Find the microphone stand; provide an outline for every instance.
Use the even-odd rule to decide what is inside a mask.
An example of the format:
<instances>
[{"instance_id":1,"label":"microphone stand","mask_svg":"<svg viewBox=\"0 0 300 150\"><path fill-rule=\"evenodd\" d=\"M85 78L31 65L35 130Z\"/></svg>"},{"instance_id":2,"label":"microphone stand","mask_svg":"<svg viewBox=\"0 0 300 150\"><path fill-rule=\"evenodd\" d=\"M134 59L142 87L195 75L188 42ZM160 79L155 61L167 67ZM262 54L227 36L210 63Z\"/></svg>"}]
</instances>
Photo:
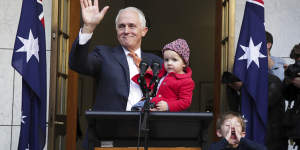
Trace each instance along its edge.
<instances>
[{"instance_id":1,"label":"microphone stand","mask_svg":"<svg viewBox=\"0 0 300 150\"><path fill-rule=\"evenodd\" d=\"M149 126L149 117L151 105L150 101L150 97L154 97L156 95L156 91L158 84L159 80L156 73L155 73L156 75L153 76L150 84L148 88L145 78L144 73L142 73L138 80L138 81L140 84L143 94L145 102L143 107L141 111L142 121L140 132L142 132L144 136L144 150L148 150L149 134L150 131ZM159 68L159 63L155 63L157 64L153 65L156 71L154 72L157 72ZM154 81L154 87L152 91L150 91L151 87L151 86L153 83ZM143 72L147 70L145 69L149 67L148 66L145 68L142 69L144 70ZM142 66L145 67L145 65ZM146 63L141 63L144 64Z\"/></svg>"},{"instance_id":2,"label":"microphone stand","mask_svg":"<svg viewBox=\"0 0 300 150\"><path fill-rule=\"evenodd\" d=\"M159 80L157 76L155 77L153 77L154 83L154 87L150 95L150 91L151 83L148 88L146 84L145 84L141 86L141 87L145 87L141 90L146 92L143 92L145 98L145 102L143 108L141 112L143 120L142 118L142 121L141 130L144 135L144 150L148 150L149 132L150 131L149 126L149 117L151 105L150 101L150 97L155 97L158 84ZM145 81L143 78L141 81Z\"/></svg>"},{"instance_id":3,"label":"microphone stand","mask_svg":"<svg viewBox=\"0 0 300 150\"><path fill-rule=\"evenodd\" d=\"M141 130L144 135L144 150L148 150L148 146L149 132L150 131L149 126L149 121L148 117L149 119L150 107L150 96L149 92L150 91L146 92L145 98L145 102L143 108L141 112L143 120L142 121Z\"/></svg>"},{"instance_id":4,"label":"microphone stand","mask_svg":"<svg viewBox=\"0 0 300 150\"><path fill-rule=\"evenodd\" d=\"M150 111L150 91L148 87L147 86L144 76L140 76L138 80L138 81L140 84L141 89L143 93L144 99L145 102L141 112L142 120L142 124L140 130L143 133L144 137L144 150L148 150L148 144L149 132L150 130L148 126L149 126L149 123L148 119Z\"/></svg>"}]
</instances>

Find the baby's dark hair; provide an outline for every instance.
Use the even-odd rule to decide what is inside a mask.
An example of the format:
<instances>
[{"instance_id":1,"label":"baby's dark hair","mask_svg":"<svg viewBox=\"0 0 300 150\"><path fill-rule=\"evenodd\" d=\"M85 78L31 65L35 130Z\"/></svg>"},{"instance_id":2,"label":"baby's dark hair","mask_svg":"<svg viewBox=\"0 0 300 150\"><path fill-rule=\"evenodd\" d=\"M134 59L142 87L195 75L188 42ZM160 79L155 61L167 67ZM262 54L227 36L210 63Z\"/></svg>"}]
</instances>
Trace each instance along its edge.
<instances>
[{"instance_id":1,"label":"baby's dark hair","mask_svg":"<svg viewBox=\"0 0 300 150\"><path fill-rule=\"evenodd\" d=\"M241 124L243 133L246 129L246 124L244 119L241 115L241 114L237 112L229 111L230 112L226 112L220 116L219 117L217 120L216 124L216 128L217 130L222 128L221 127L225 120L230 119L235 117L238 118L238 119Z\"/></svg>"}]
</instances>

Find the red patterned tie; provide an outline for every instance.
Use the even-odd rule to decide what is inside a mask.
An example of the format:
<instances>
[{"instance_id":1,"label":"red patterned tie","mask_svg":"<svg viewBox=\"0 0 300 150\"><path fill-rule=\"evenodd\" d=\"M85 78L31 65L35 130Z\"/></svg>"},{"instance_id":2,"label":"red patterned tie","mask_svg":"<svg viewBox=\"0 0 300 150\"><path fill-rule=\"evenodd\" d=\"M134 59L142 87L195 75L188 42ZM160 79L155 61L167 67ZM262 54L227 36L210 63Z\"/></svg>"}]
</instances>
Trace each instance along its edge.
<instances>
[{"instance_id":1,"label":"red patterned tie","mask_svg":"<svg viewBox=\"0 0 300 150\"><path fill-rule=\"evenodd\" d=\"M141 61L141 57L140 59L135 52L130 51L130 53L128 53L128 56L132 57L135 64L139 69L139 65Z\"/></svg>"}]
</instances>

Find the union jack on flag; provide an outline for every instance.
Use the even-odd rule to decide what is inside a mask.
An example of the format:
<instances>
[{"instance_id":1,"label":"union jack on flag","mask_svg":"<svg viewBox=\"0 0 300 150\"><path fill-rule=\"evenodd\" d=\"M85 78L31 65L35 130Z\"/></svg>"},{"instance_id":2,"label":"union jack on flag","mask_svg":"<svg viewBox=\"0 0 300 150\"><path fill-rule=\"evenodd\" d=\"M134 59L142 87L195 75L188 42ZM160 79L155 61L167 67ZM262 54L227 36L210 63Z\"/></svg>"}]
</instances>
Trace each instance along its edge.
<instances>
[{"instance_id":1,"label":"union jack on flag","mask_svg":"<svg viewBox=\"0 0 300 150\"><path fill-rule=\"evenodd\" d=\"M47 95L46 90L47 86L46 77L46 55L45 32L43 9L42 0L23 0L19 24L16 36L12 61L12 66L19 72L22 77L22 116L20 134L19 139L18 150L41 150L45 147L46 131L46 113Z\"/></svg>"}]
</instances>

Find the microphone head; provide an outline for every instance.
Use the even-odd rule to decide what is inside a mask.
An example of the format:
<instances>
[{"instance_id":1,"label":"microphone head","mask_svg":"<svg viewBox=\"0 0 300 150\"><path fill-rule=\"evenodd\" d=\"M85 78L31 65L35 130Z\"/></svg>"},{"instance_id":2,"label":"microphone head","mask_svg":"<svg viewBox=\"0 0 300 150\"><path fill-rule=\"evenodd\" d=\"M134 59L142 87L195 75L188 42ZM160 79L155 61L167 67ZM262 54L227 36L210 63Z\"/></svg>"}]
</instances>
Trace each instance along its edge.
<instances>
[{"instance_id":1,"label":"microphone head","mask_svg":"<svg viewBox=\"0 0 300 150\"><path fill-rule=\"evenodd\" d=\"M151 62L147 59L143 59L140 64L139 66L140 68L140 75L143 76L148 68L148 67L150 63Z\"/></svg>"},{"instance_id":2,"label":"microphone head","mask_svg":"<svg viewBox=\"0 0 300 150\"><path fill-rule=\"evenodd\" d=\"M152 72L153 70L153 75L156 76L157 76L161 67L160 65L160 61L156 60L154 60L151 66Z\"/></svg>"}]
</instances>

